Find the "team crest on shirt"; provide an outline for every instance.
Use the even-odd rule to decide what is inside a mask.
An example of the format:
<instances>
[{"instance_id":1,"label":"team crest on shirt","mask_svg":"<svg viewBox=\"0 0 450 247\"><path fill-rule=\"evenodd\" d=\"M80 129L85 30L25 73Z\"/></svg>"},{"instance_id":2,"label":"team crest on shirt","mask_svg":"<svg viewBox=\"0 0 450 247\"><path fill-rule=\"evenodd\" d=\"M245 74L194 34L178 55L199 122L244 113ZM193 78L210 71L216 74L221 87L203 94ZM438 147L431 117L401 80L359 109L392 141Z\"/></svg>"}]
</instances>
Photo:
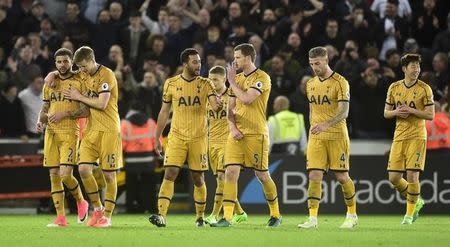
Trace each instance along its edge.
<instances>
[{"instance_id":1,"label":"team crest on shirt","mask_svg":"<svg viewBox=\"0 0 450 247\"><path fill-rule=\"evenodd\" d=\"M261 81L257 81L259 82L256 82L255 86L257 87L255 88L262 89L263 83Z\"/></svg>"},{"instance_id":2,"label":"team crest on shirt","mask_svg":"<svg viewBox=\"0 0 450 247\"><path fill-rule=\"evenodd\" d=\"M108 83L105 82L101 85L101 89L104 91L109 89L109 87Z\"/></svg>"}]
</instances>

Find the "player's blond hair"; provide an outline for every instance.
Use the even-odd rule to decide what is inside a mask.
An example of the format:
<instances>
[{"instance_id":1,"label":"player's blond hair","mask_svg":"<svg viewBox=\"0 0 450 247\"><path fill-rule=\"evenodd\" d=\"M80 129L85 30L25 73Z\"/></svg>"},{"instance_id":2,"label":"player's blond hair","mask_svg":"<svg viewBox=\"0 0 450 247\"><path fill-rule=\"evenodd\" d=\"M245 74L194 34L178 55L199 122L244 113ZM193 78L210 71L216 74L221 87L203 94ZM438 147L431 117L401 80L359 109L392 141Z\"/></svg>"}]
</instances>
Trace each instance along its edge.
<instances>
[{"instance_id":1,"label":"player's blond hair","mask_svg":"<svg viewBox=\"0 0 450 247\"><path fill-rule=\"evenodd\" d=\"M78 63L83 61L87 61L94 60L95 58L94 52L93 49L87 46L83 46L81 47L75 51L74 56L74 63Z\"/></svg>"},{"instance_id":2,"label":"player's blond hair","mask_svg":"<svg viewBox=\"0 0 450 247\"><path fill-rule=\"evenodd\" d=\"M213 67L209 70L210 75L211 74L215 74L219 75L224 76L226 75L226 71L224 67L222 66L215 66Z\"/></svg>"},{"instance_id":3,"label":"player's blond hair","mask_svg":"<svg viewBox=\"0 0 450 247\"><path fill-rule=\"evenodd\" d=\"M311 49L310 49L308 54L309 56L309 58L326 57L328 56L326 48L321 46L317 46L319 47L315 47Z\"/></svg>"}]
</instances>

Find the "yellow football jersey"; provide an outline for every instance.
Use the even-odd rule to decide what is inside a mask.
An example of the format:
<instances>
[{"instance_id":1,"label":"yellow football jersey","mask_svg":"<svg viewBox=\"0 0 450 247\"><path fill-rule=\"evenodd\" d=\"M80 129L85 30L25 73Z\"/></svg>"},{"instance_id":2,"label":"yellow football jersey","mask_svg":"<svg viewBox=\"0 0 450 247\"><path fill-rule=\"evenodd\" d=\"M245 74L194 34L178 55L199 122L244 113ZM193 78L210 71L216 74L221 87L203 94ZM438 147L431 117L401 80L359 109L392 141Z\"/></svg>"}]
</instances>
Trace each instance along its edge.
<instances>
[{"instance_id":1,"label":"yellow football jersey","mask_svg":"<svg viewBox=\"0 0 450 247\"><path fill-rule=\"evenodd\" d=\"M44 85L43 90L43 101L49 103L50 105L48 112L50 114L57 112L70 111L75 111L80 107L80 103L77 101L71 100L64 97L63 91L71 88L75 88L83 94L86 92L86 88L80 74L74 74L70 77L65 79L61 79L60 77L56 77L55 81L57 85L53 88ZM78 119L65 118L60 121L56 123L48 123L47 129L52 132L57 133L66 133L68 132L79 133L79 128Z\"/></svg>"},{"instance_id":2,"label":"yellow football jersey","mask_svg":"<svg viewBox=\"0 0 450 247\"><path fill-rule=\"evenodd\" d=\"M221 96L220 94L221 99L223 103L223 106L221 110L217 112L213 110L211 106L208 101L207 107L208 129L208 133L209 141L215 143L225 143L227 139L229 132L228 122L227 117L227 108L229 95L229 91L228 87Z\"/></svg>"},{"instance_id":3,"label":"yellow football jersey","mask_svg":"<svg viewBox=\"0 0 450 247\"><path fill-rule=\"evenodd\" d=\"M271 89L271 81L269 75L260 69L257 69L247 75L242 72L236 76L236 82L239 87L245 91L253 88L257 90L261 93L251 104L247 105L243 104L239 99L236 100L235 113L235 119L237 128L244 134L261 134L268 135L268 131L266 115L267 105ZM230 97L236 97L231 90Z\"/></svg>"},{"instance_id":4,"label":"yellow football jersey","mask_svg":"<svg viewBox=\"0 0 450 247\"><path fill-rule=\"evenodd\" d=\"M163 92L163 102L172 104L173 113L170 133L184 140L192 140L201 137L206 136L207 132L206 116L205 114L207 106L208 97L215 94L210 82L207 78L205 78L198 76L191 80L186 80L181 74L170 78L165 81Z\"/></svg>"},{"instance_id":5,"label":"yellow football jersey","mask_svg":"<svg viewBox=\"0 0 450 247\"><path fill-rule=\"evenodd\" d=\"M86 95L89 97L98 97L101 93L105 93L110 92L110 97L107 106L105 110L100 110L90 107L90 116L87 123L86 130L93 130L107 132L120 132L120 121L118 111L118 92L117 81L113 72L108 68L100 64L98 69L92 76L87 76L86 83L87 91Z\"/></svg>"},{"instance_id":6,"label":"yellow football jersey","mask_svg":"<svg viewBox=\"0 0 450 247\"><path fill-rule=\"evenodd\" d=\"M424 110L426 106L434 105L433 98L433 94L431 89L425 82L418 80L408 88L403 80L392 83L389 87L386 100L386 104L394 106L396 108L403 104L415 109ZM427 136L425 124L425 120L412 115L405 119L401 118L396 118L396 125L394 135L394 141L412 139L426 139Z\"/></svg>"},{"instance_id":7,"label":"yellow football jersey","mask_svg":"<svg viewBox=\"0 0 450 247\"><path fill-rule=\"evenodd\" d=\"M335 72L331 76L324 80L319 79L318 75L312 78L307 82L306 88L307 96L309 101L310 111L310 125L313 126L317 124L326 122L338 114L339 109L338 106L338 102L343 101L350 101L350 94L349 85L346 79L342 76ZM327 140L340 140L349 138L345 118L338 123L324 131L316 135L312 134L308 135L311 138Z\"/></svg>"}]
</instances>

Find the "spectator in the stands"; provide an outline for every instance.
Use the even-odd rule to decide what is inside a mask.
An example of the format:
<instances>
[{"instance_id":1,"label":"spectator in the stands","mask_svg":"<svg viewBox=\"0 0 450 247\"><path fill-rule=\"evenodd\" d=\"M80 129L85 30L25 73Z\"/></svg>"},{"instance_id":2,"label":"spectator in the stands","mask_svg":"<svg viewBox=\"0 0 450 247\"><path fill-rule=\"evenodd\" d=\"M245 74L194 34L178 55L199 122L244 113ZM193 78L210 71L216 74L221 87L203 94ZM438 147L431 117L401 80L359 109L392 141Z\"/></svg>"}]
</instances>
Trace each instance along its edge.
<instances>
[{"instance_id":1,"label":"spectator in the stands","mask_svg":"<svg viewBox=\"0 0 450 247\"><path fill-rule=\"evenodd\" d=\"M141 16L138 11L132 11L129 17L129 21L130 25L127 27L121 30L119 41L122 46L124 55L124 59L133 67L137 66L137 65L141 60L142 52L138 52L144 50L146 41L149 35L149 33L145 28L141 26Z\"/></svg>"},{"instance_id":2,"label":"spectator in the stands","mask_svg":"<svg viewBox=\"0 0 450 247\"><path fill-rule=\"evenodd\" d=\"M450 51L450 13L449 11L447 18L447 29L444 30L437 34L433 42L433 47L432 47L434 52L438 52L440 51L445 53L449 53Z\"/></svg>"},{"instance_id":3,"label":"spectator in the stands","mask_svg":"<svg viewBox=\"0 0 450 247\"><path fill-rule=\"evenodd\" d=\"M34 0L32 3L30 12L21 23L19 34L25 36L30 32L39 33L40 29L40 23L43 19L48 17L48 16L45 12L43 4L38 0Z\"/></svg>"},{"instance_id":4,"label":"spectator in the stands","mask_svg":"<svg viewBox=\"0 0 450 247\"><path fill-rule=\"evenodd\" d=\"M8 75L12 78L13 82L17 85L19 90L26 88L31 82L32 77L36 76L41 74L41 68L33 62L33 53L32 49L30 45L25 45L18 49L18 59L11 58L13 57L8 58L8 66L10 74ZM21 39L25 40L24 38L19 38L18 43Z\"/></svg>"},{"instance_id":5,"label":"spectator in the stands","mask_svg":"<svg viewBox=\"0 0 450 247\"><path fill-rule=\"evenodd\" d=\"M249 39L253 34L253 33L247 31L247 27L244 19L242 18L237 18L239 19L234 19L232 23L231 24L232 28L232 32L229 36L226 41L226 43L231 45L235 47L236 46L243 43L248 43Z\"/></svg>"},{"instance_id":6,"label":"spectator in the stands","mask_svg":"<svg viewBox=\"0 0 450 247\"><path fill-rule=\"evenodd\" d=\"M204 48L204 52L207 57L210 54L214 54L214 55L223 57L224 49L224 43L220 37L220 29L216 26L211 26L208 28L207 35L207 40L203 43Z\"/></svg>"},{"instance_id":7,"label":"spectator in the stands","mask_svg":"<svg viewBox=\"0 0 450 247\"><path fill-rule=\"evenodd\" d=\"M155 34L164 35L169 29L169 11L167 7L161 7L158 12L158 21L155 21L150 18L147 14L147 12L149 1L145 1L141 7L139 11L141 12L142 22L145 27L151 34Z\"/></svg>"},{"instance_id":8,"label":"spectator in the stands","mask_svg":"<svg viewBox=\"0 0 450 247\"><path fill-rule=\"evenodd\" d=\"M384 64L381 69L382 70L382 74L388 81L392 82L397 81L401 79L403 74L400 63L400 53L395 49L391 49L386 52L386 59Z\"/></svg>"},{"instance_id":9,"label":"spectator in the stands","mask_svg":"<svg viewBox=\"0 0 450 247\"><path fill-rule=\"evenodd\" d=\"M80 7L78 1L69 0L66 5L66 17L62 25L63 26L61 30L63 39L70 39L73 43L75 47L79 47L83 45L90 45L92 36L92 24L80 14Z\"/></svg>"},{"instance_id":10,"label":"spectator in the stands","mask_svg":"<svg viewBox=\"0 0 450 247\"><path fill-rule=\"evenodd\" d=\"M155 74L152 72L145 72L143 81L139 84L137 92L137 100L142 103L145 107L145 112L154 119L157 119L158 114L161 107L162 101L162 93L159 87L160 85Z\"/></svg>"},{"instance_id":11,"label":"spectator in the stands","mask_svg":"<svg viewBox=\"0 0 450 247\"><path fill-rule=\"evenodd\" d=\"M342 51L343 49L345 40L344 39L341 35L340 33L338 21L335 19L330 19L332 18L328 19L327 18L326 24L325 31L324 35L321 35L318 41L318 45L326 45L330 44L338 49L338 51Z\"/></svg>"},{"instance_id":12,"label":"spectator in the stands","mask_svg":"<svg viewBox=\"0 0 450 247\"><path fill-rule=\"evenodd\" d=\"M272 87L272 90L274 90L279 94L287 96L295 90L296 84L298 79L293 76L295 75L290 74L285 67L285 61L283 57L279 55L274 55L271 60L271 67L268 73L270 75Z\"/></svg>"},{"instance_id":13,"label":"spectator in the stands","mask_svg":"<svg viewBox=\"0 0 450 247\"><path fill-rule=\"evenodd\" d=\"M110 47L118 42L118 38L119 34L117 31L117 29L111 21L109 10L105 9L99 12L96 24L93 25L93 31L92 47L95 52L96 60L103 61L107 57Z\"/></svg>"},{"instance_id":14,"label":"spectator in the stands","mask_svg":"<svg viewBox=\"0 0 450 247\"><path fill-rule=\"evenodd\" d=\"M423 13L418 14L417 13L412 26L413 30L413 36L421 47L432 47L433 40L429 37L435 37L439 31L439 25L440 27L438 16L437 18L435 8L436 4L436 0L423 0Z\"/></svg>"},{"instance_id":15,"label":"spectator in the stands","mask_svg":"<svg viewBox=\"0 0 450 247\"><path fill-rule=\"evenodd\" d=\"M0 137L15 137L26 136L27 129L25 123L25 117L21 101L17 96L18 88L14 83L10 81L5 84L0 93L0 115L7 119L7 121L4 120L0 121Z\"/></svg>"},{"instance_id":16,"label":"spectator in the stands","mask_svg":"<svg viewBox=\"0 0 450 247\"><path fill-rule=\"evenodd\" d=\"M54 26L52 22L49 18L44 18L40 23L40 30L39 34L41 41L43 47L48 47L50 54L53 54L56 50L60 48L62 41L60 34L60 33L55 30L54 31Z\"/></svg>"},{"instance_id":17,"label":"spectator in the stands","mask_svg":"<svg viewBox=\"0 0 450 247\"><path fill-rule=\"evenodd\" d=\"M446 86L450 85L450 79L448 70L449 60L448 55L442 52L437 52L434 57L432 63L434 74L435 72L437 86L440 90L444 90L445 86Z\"/></svg>"},{"instance_id":18,"label":"spectator in the stands","mask_svg":"<svg viewBox=\"0 0 450 247\"><path fill-rule=\"evenodd\" d=\"M389 8L389 0L374 0L371 6L371 10L378 15L381 19L385 17L388 14L385 12L386 8ZM398 16L404 18L409 18L412 14L412 10L408 0L397 0L398 4Z\"/></svg>"},{"instance_id":19,"label":"spectator in the stands","mask_svg":"<svg viewBox=\"0 0 450 247\"><path fill-rule=\"evenodd\" d=\"M342 52L341 57L337 62L335 66L335 71L345 77L348 81L351 87L357 83L360 77L360 73L364 71L365 62L360 58L359 49L356 43L352 40L347 40L345 44L345 48Z\"/></svg>"},{"instance_id":20,"label":"spectator in the stands","mask_svg":"<svg viewBox=\"0 0 450 247\"><path fill-rule=\"evenodd\" d=\"M27 131L27 135L30 137L39 137L40 135L36 130L35 125L37 121L39 114L41 108L43 103L42 98L42 91L44 83L44 78L40 75L35 75L31 80L30 85L19 93L18 97L21 101L22 105L25 115L25 120Z\"/></svg>"}]
</instances>

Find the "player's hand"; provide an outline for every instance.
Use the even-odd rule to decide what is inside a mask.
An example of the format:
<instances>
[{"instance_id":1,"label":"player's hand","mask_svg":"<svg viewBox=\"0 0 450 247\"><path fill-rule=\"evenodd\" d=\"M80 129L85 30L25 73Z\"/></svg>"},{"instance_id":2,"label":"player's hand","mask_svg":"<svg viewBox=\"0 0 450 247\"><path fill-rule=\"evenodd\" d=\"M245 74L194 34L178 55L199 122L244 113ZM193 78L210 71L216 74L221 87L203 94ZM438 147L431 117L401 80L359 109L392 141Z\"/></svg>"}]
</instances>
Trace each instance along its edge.
<instances>
[{"instance_id":1,"label":"player's hand","mask_svg":"<svg viewBox=\"0 0 450 247\"><path fill-rule=\"evenodd\" d=\"M63 93L65 98L73 100L78 100L80 99L82 95L81 94L77 89L71 88L67 90L63 90L65 91Z\"/></svg>"},{"instance_id":2,"label":"player's hand","mask_svg":"<svg viewBox=\"0 0 450 247\"><path fill-rule=\"evenodd\" d=\"M232 64L227 65L227 78L230 83L231 84L235 84L236 72L235 62L230 63Z\"/></svg>"},{"instance_id":3,"label":"player's hand","mask_svg":"<svg viewBox=\"0 0 450 247\"><path fill-rule=\"evenodd\" d=\"M160 157L158 158L163 158L162 147L161 143L159 139L160 138L155 138L154 143L154 149L157 154Z\"/></svg>"},{"instance_id":4,"label":"player's hand","mask_svg":"<svg viewBox=\"0 0 450 247\"><path fill-rule=\"evenodd\" d=\"M311 128L311 133L316 135L321 133L322 132L326 131L330 126L326 123L320 123L312 127Z\"/></svg>"},{"instance_id":5,"label":"player's hand","mask_svg":"<svg viewBox=\"0 0 450 247\"><path fill-rule=\"evenodd\" d=\"M218 110L221 110L222 109L224 104L222 99L221 98L221 97L216 95L216 100L218 108Z\"/></svg>"},{"instance_id":6,"label":"player's hand","mask_svg":"<svg viewBox=\"0 0 450 247\"><path fill-rule=\"evenodd\" d=\"M56 85L56 77L58 74L57 70L52 72L48 73L46 77L44 79L45 85L50 86L48 87L54 88Z\"/></svg>"},{"instance_id":7,"label":"player's hand","mask_svg":"<svg viewBox=\"0 0 450 247\"><path fill-rule=\"evenodd\" d=\"M45 125L41 122L38 121L35 126L37 132L39 133L43 133L44 129L45 129Z\"/></svg>"},{"instance_id":8,"label":"player's hand","mask_svg":"<svg viewBox=\"0 0 450 247\"><path fill-rule=\"evenodd\" d=\"M236 140L241 140L243 137L243 135L241 131L235 127L232 127L231 130L232 137Z\"/></svg>"},{"instance_id":9,"label":"player's hand","mask_svg":"<svg viewBox=\"0 0 450 247\"><path fill-rule=\"evenodd\" d=\"M404 105L400 105L395 111L396 112L396 116L398 116L398 117L406 119L411 114L411 110L408 106Z\"/></svg>"},{"instance_id":10,"label":"player's hand","mask_svg":"<svg viewBox=\"0 0 450 247\"><path fill-rule=\"evenodd\" d=\"M67 112L57 112L55 113L49 114L48 117L48 121L52 123L56 123L60 121L68 116Z\"/></svg>"}]
</instances>

